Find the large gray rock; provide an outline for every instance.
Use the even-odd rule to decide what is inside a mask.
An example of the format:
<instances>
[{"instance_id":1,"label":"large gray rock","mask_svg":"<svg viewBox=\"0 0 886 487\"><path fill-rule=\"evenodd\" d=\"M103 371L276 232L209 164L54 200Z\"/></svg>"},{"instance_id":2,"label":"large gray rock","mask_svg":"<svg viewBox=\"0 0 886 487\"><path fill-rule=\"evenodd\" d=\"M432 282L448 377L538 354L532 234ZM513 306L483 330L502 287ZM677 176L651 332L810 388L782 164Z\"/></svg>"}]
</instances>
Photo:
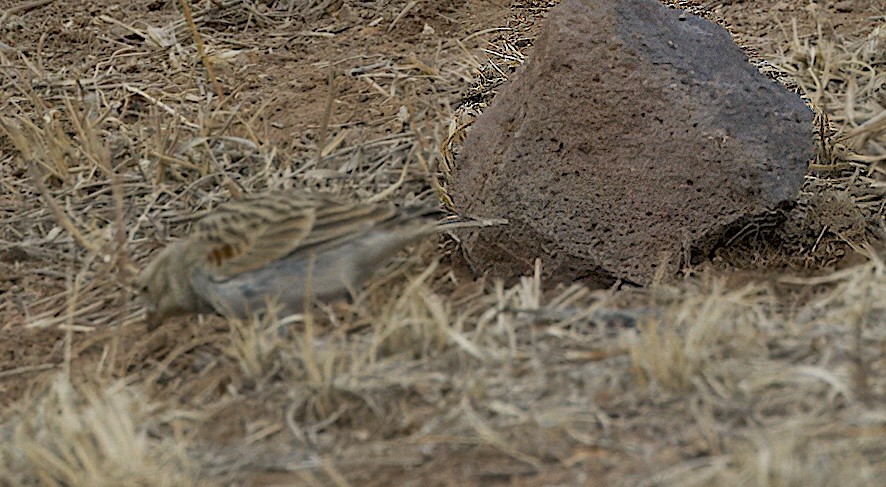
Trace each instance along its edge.
<instances>
[{"instance_id":1,"label":"large gray rock","mask_svg":"<svg viewBox=\"0 0 886 487\"><path fill-rule=\"evenodd\" d=\"M706 20L664 7L653 0L567 0L553 10L529 60L497 96L470 131L452 179L451 191L457 206L473 214L508 218L511 224L497 231L488 228L464 240L468 258L478 270L491 270L494 275L511 277L529 272L536 257L541 257L548 276L560 280L587 279L606 284L619 279L643 285L649 283L667 251L675 270L678 257L690 254L704 258L736 228L794 201L813 153L812 113L796 95L757 72L724 29Z\"/></svg>"}]
</instances>

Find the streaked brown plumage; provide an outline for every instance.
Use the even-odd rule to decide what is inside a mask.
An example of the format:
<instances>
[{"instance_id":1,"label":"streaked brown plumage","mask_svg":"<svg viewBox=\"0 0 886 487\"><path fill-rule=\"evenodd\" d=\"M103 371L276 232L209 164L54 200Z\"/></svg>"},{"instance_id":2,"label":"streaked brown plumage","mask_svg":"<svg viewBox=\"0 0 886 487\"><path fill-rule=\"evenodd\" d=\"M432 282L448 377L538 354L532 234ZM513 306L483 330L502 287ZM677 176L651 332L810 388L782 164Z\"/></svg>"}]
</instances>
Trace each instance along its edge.
<instances>
[{"instance_id":1,"label":"streaked brown plumage","mask_svg":"<svg viewBox=\"0 0 886 487\"><path fill-rule=\"evenodd\" d=\"M346 203L325 196L295 191L255 195L222 205L196 223L187 238L168 245L142 272L137 281L147 300L149 330L156 328L167 318L182 314L215 312L225 315L246 317L263 310L269 301L276 302L285 314L301 311L310 285L312 297L322 300L339 298L354 291L359 284L398 250L421 235L432 233L438 228L426 217L432 212L426 207L400 210L390 204Z\"/></svg>"}]
</instances>

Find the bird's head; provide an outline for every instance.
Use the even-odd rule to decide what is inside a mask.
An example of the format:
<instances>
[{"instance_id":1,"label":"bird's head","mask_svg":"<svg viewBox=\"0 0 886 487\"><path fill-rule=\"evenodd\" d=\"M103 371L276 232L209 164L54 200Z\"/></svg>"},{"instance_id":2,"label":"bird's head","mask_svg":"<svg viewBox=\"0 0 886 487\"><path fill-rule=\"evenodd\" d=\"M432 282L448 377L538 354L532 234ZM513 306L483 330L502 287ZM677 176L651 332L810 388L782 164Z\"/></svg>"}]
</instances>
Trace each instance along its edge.
<instances>
[{"instance_id":1,"label":"bird's head","mask_svg":"<svg viewBox=\"0 0 886 487\"><path fill-rule=\"evenodd\" d=\"M190 313L196 311L196 303L197 299L190 281L190 270L192 266L187 257L187 242L179 241L171 244L161 251L143 270L138 277L136 282L146 304L147 314L148 331L152 331L161 325L167 318Z\"/></svg>"}]
</instances>

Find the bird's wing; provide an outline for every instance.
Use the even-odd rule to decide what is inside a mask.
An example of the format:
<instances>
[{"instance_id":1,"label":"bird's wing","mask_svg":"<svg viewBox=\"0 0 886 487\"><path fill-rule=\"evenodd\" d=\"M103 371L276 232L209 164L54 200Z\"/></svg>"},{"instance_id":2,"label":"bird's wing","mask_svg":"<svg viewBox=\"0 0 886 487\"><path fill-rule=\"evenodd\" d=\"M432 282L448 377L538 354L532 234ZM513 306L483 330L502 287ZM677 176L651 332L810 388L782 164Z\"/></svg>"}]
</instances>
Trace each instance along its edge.
<instances>
[{"instance_id":1,"label":"bird's wing","mask_svg":"<svg viewBox=\"0 0 886 487\"><path fill-rule=\"evenodd\" d=\"M190 236L192 243L205 258L203 262L210 274L220 279L257 269L285 256L297 249L312 230L315 222L315 208L311 201L293 194L267 194L260 197L250 197L222 205L197 222Z\"/></svg>"},{"instance_id":2,"label":"bird's wing","mask_svg":"<svg viewBox=\"0 0 886 487\"><path fill-rule=\"evenodd\" d=\"M294 253L316 251L359 236L380 223L396 217L398 213L392 206L382 205L345 203L322 197L289 192L255 196L222 205L202 219L196 224L191 237L205 255L206 270L218 281L263 267Z\"/></svg>"},{"instance_id":3,"label":"bird's wing","mask_svg":"<svg viewBox=\"0 0 886 487\"><path fill-rule=\"evenodd\" d=\"M327 248L364 235L371 229L385 223L397 220L400 214L392 205L384 204L348 203L324 199L318 200L315 209L315 220L313 229L305 238L299 250L318 250L322 248Z\"/></svg>"}]
</instances>

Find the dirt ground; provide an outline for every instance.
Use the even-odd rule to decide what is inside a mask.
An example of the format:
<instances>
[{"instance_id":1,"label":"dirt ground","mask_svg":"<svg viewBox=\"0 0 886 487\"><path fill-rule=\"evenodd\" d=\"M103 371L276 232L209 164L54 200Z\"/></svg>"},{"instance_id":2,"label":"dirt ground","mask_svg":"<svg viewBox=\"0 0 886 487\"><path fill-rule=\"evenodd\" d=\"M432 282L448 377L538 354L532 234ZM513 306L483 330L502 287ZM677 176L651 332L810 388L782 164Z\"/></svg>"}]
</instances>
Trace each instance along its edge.
<instances>
[{"instance_id":1,"label":"dirt ground","mask_svg":"<svg viewBox=\"0 0 886 487\"><path fill-rule=\"evenodd\" d=\"M287 323L241 323L214 316L179 318L148 334L132 278L156 250L185 233L195 217L235 195L300 186L362 199L380 195L399 203L447 197L446 178L468 124L528 55L546 12L559 2L503 0L248 0L0 1L0 485L877 485L886 475L886 266L883 259L886 197L886 1L747 0L671 3L725 25L761 70L801 93L818 112L818 150L795 214L771 239L751 238L723 250L715 261L648 289L591 291L579 285L550 287L531 275L510 286L457 267L458 237L452 234L410 248L371 282L356 302L322 306ZM600 317L623 307L659 310L628 326Z\"/></svg>"}]
</instances>

